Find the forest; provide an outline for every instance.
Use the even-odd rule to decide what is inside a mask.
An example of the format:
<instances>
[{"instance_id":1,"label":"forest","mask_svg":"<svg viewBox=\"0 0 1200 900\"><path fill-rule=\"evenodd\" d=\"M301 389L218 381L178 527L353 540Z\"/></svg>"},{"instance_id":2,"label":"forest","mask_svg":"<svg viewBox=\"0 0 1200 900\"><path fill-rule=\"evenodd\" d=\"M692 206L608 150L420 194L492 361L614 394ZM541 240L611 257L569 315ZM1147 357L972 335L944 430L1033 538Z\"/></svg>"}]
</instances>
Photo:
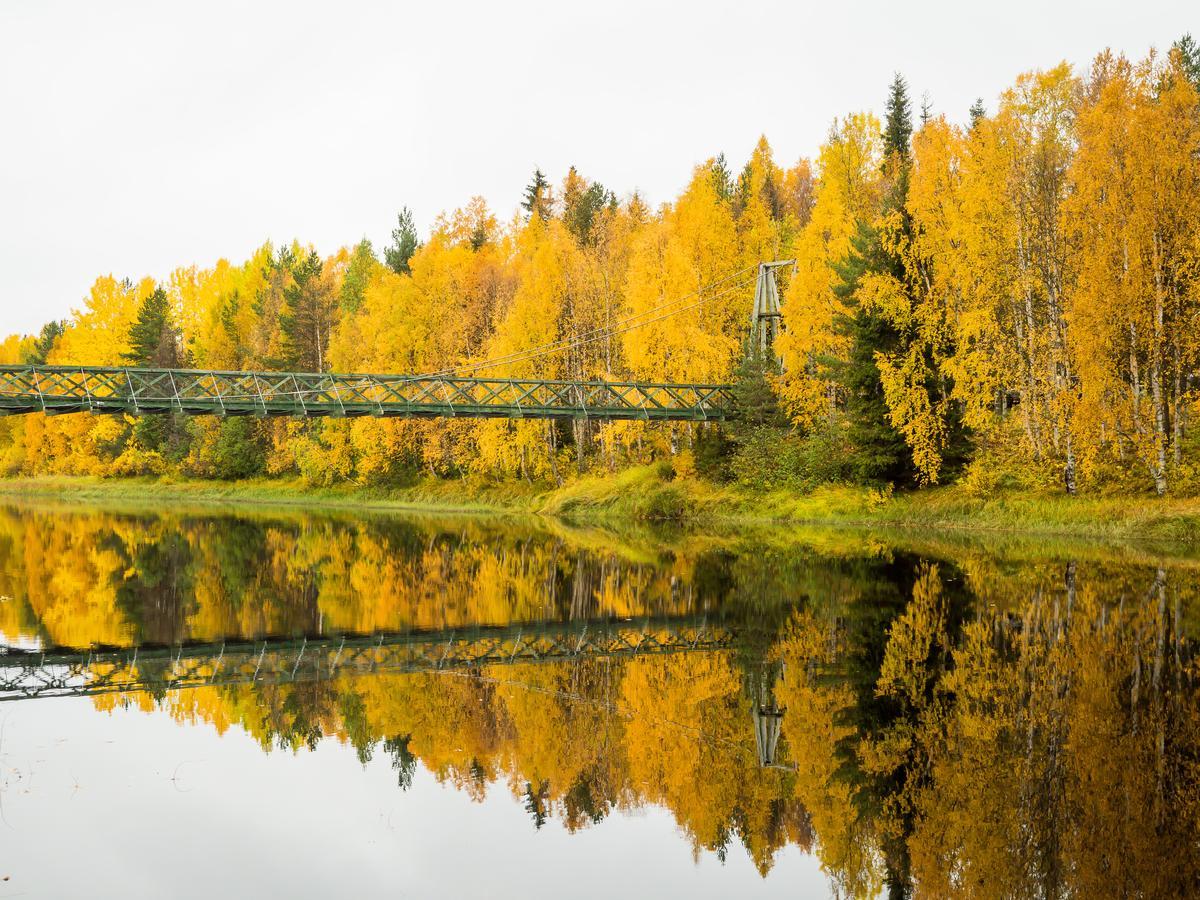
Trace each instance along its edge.
<instances>
[{"instance_id":1,"label":"forest","mask_svg":"<svg viewBox=\"0 0 1200 900\"><path fill-rule=\"evenodd\" d=\"M814 158L780 166L764 137L741 169L719 154L696 167L681 195L654 208L640 193L621 195L571 168L558 183L536 170L519 209L507 218L479 198L439 217L423 237L404 207L388 246L378 250L366 239L324 258L309 245L265 243L245 262L181 267L163 281L102 275L70 318L0 343L0 363L471 375L736 384L741 416L732 424L562 421L23 416L0 420L0 472L9 475L165 475L206 479L287 478L310 484L402 484L446 478L561 484L581 473L605 474L644 464L753 491L804 491L828 483L908 488L954 483L979 496L1002 491L1193 496L1200 491L1200 44L1187 36L1138 62L1106 50L1082 73L1065 64L1023 74L990 106L980 99L959 117L915 99L901 74L883 88L884 115L856 111L836 120ZM793 260L779 271L783 325L772 355L746 355L755 268L761 260Z\"/></svg>"}]
</instances>

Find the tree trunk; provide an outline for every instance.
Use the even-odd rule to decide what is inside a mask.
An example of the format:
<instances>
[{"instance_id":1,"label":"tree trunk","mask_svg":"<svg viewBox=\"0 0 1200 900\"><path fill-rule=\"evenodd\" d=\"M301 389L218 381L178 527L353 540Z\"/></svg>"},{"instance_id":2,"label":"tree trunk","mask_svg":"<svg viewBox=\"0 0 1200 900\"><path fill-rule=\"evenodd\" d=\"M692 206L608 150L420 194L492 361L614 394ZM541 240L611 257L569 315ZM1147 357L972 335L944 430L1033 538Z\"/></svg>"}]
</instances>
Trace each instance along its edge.
<instances>
[{"instance_id":1,"label":"tree trunk","mask_svg":"<svg viewBox=\"0 0 1200 900\"><path fill-rule=\"evenodd\" d=\"M1161 496L1165 493L1167 485L1166 478L1166 407L1163 391L1162 350L1164 317L1164 303L1160 257L1160 236L1156 233L1154 237L1155 276L1155 296L1153 340L1151 356L1151 388L1154 418L1155 458L1154 476L1156 493Z\"/></svg>"}]
</instances>

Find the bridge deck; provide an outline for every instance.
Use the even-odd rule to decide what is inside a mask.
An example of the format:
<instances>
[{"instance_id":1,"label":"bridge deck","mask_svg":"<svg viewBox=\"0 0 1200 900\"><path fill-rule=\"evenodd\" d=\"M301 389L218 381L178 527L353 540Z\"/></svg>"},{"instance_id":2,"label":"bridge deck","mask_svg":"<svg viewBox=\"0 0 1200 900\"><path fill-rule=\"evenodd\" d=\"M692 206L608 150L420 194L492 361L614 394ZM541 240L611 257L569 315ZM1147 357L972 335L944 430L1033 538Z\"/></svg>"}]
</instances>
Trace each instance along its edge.
<instances>
[{"instance_id":1,"label":"bridge deck","mask_svg":"<svg viewBox=\"0 0 1200 900\"><path fill-rule=\"evenodd\" d=\"M64 648L32 650L0 646L0 702L61 696L81 696L143 690L159 695L166 691L200 686L308 681L381 672L412 673L509 664L575 660L588 657L622 657L732 648L735 634L729 627L700 618L674 618L541 624L456 630L191 644L187 645L83 650Z\"/></svg>"},{"instance_id":2,"label":"bridge deck","mask_svg":"<svg viewBox=\"0 0 1200 900\"><path fill-rule=\"evenodd\" d=\"M5 366L0 367L0 415L37 413L155 414L355 417L585 418L606 420L704 421L731 418L734 399L729 385L572 381L434 376L219 371L107 367Z\"/></svg>"}]
</instances>

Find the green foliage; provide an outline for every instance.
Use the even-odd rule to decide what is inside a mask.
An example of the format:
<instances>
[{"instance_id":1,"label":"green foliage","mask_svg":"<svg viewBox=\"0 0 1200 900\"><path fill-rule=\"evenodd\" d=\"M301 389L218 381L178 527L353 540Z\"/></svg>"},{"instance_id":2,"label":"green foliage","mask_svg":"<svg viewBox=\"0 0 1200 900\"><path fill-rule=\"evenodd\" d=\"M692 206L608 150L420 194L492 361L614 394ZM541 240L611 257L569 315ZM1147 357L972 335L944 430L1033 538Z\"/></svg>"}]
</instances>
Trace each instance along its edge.
<instances>
[{"instance_id":1,"label":"green foliage","mask_svg":"<svg viewBox=\"0 0 1200 900\"><path fill-rule=\"evenodd\" d=\"M1189 32L1173 44L1173 49L1179 52L1183 68L1189 79L1196 88L1200 91L1200 46Z\"/></svg>"},{"instance_id":2,"label":"green foliage","mask_svg":"<svg viewBox=\"0 0 1200 900\"><path fill-rule=\"evenodd\" d=\"M826 376L838 383L845 399L845 414L848 427L847 437L854 449L852 472L855 480L868 484L909 482L914 478L909 451L901 433L892 425L876 360L876 354L893 351L900 345L897 330L882 315L865 309L854 297L861 280L867 272L884 272L901 275L899 262L884 250L877 230L861 221L852 241L851 255L836 269L840 282L834 290L853 312L837 317L834 329L849 340L850 351L846 360L822 359Z\"/></svg>"},{"instance_id":3,"label":"green foliage","mask_svg":"<svg viewBox=\"0 0 1200 900\"><path fill-rule=\"evenodd\" d=\"M883 135L885 157L899 157L907 161L910 150L910 143L913 132L911 105L906 82L902 75L896 73L890 86L888 98L886 102L886 119Z\"/></svg>"},{"instance_id":4,"label":"green foliage","mask_svg":"<svg viewBox=\"0 0 1200 900\"><path fill-rule=\"evenodd\" d=\"M131 327L128 337L129 351L121 355L122 359L131 365L164 368L178 367L181 362L179 348L179 334L173 322L167 292L161 287L156 287L142 303L136 320Z\"/></svg>"},{"instance_id":5,"label":"green foliage","mask_svg":"<svg viewBox=\"0 0 1200 900\"><path fill-rule=\"evenodd\" d=\"M637 518L654 521L681 521L687 517L687 496L682 489L674 485L662 485L644 494L635 507L635 514Z\"/></svg>"},{"instance_id":6,"label":"green foliage","mask_svg":"<svg viewBox=\"0 0 1200 900\"><path fill-rule=\"evenodd\" d=\"M229 480L250 478L262 474L265 469L266 447L257 422L244 416L220 420L218 435L211 452L212 473L216 478Z\"/></svg>"},{"instance_id":7,"label":"green foliage","mask_svg":"<svg viewBox=\"0 0 1200 900\"><path fill-rule=\"evenodd\" d=\"M525 189L521 206L527 214L527 218L531 218L535 215L544 221L548 221L553 215L553 200L550 184L539 167L535 172L530 183Z\"/></svg>"},{"instance_id":8,"label":"green foliage","mask_svg":"<svg viewBox=\"0 0 1200 900\"><path fill-rule=\"evenodd\" d=\"M157 287L143 301L128 336L129 351L121 356L124 361L135 366L163 368L181 367L180 334L172 319L168 295L162 287ZM161 454L172 461L179 461L187 453L187 428L182 418L173 413L165 415L150 415L139 417L133 428L133 436L138 446L145 450Z\"/></svg>"},{"instance_id":9,"label":"green foliage","mask_svg":"<svg viewBox=\"0 0 1200 900\"><path fill-rule=\"evenodd\" d=\"M351 313L356 312L362 304L366 287L375 271L380 267L370 241L364 238L355 247L343 279L340 294L341 309Z\"/></svg>"},{"instance_id":10,"label":"green foliage","mask_svg":"<svg viewBox=\"0 0 1200 900\"><path fill-rule=\"evenodd\" d=\"M973 102L968 111L970 119L970 128L974 130L987 114L982 96Z\"/></svg>"},{"instance_id":11,"label":"green foliage","mask_svg":"<svg viewBox=\"0 0 1200 900\"><path fill-rule=\"evenodd\" d=\"M843 481L851 472L852 457L842 429L835 425L802 437L774 427L762 426L749 429L740 437L729 463L729 470L738 484L753 491L789 490L806 493L821 485Z\"/></svg>"},{"instance_id":12,"label":"green foliage","mask_svg":"<svg viewBox=\"0 0 1200 900\"><path fill-rule=\"evenodd\" d=\"M406 205L398 215L397 227L392 231L392 245L386 248L384 252L384 260L386 265L398 274L410 273L410 260L420 246L418 235L411 210Z\"/></svg>"},{"instance_id":13,"label":"green foliage","mask_svg":"<svg viewBox=\"0 0 1200 900\"><path fill-rule=\"evenodd\" d=\"M711 166L711 177L717 194L720 200L727 202L732 199L734 190L733 179L724 153L720 153L713 162Z\"/></svg>"},{"instance_id":14,"label":"green foliage","mask_svg":"<svg viewBox=\"0 0 1200 900\"><path fill-rule=\"evenodd\" d=\"M279 319L283 338L282 368L311 372L321 372L326 370L329 343L332 331L337 321L337 301L330 285L322 276L323 264L315 250L306 255L291 266L292 283L284 289L285 308Z\"/></svg>"},{"instance_id":15,"label":"green foliage","mask_svg":"<svg viewBox=\"0 0 1200 900\"><path fill-rule=\"evenodd\" d=\"M45 365L49 355L59 337L63 334L68 324L65 320L56 320L47 323L43 326L37 338L34 339L32 344L22 355L22 362L27 365Z\"/></svg>"},{"instance_id":16,"label":"green foliage","mask_svg":"<svg viewBox=\"0 0 1200 900\"><path fill-rule=\"evenodd\" d=\"M735 438L738 430L763 426L784 427L787 421L770 378L778 367L773 359L764 359L755 354L744 359L736 371L732 389L733 407L737 414L734 427Z\"/></svg>"},{"instance_id":17,"label":"green foliage","mask_svg":"<svg viewBox=\"0 0 1200 900\"><path fill-rule=\"evenodd\" d=\"M728 466L734 447L725 430L718 424L701 424L697 430L693 446L693 454L696 473L700 476L714 482L726 481L730 476Z\"/></svg>"},{"instance_id":18,"label":"green foliage","mask_svg":"<svg viewBox=\"0 0 1200 900\"><path fill-rule=\"evenodd\" d=\"M800 465L794 450L794 445L785 432L776 427L761 425L744 428L738 436L736 447L729 464L731 474L739 485L754 491L763 491L797 486Z\"/></svg>"},{"instance_id":19,"label":"green foliage","mask_svg":"<svg viewBox=\"0 0 1200 900\"><path fill-rule=\"evenodd\" d=\"M598 183L593 183L583 190L565 193L563 199L563 220L580 244L588 244L592 235L592 230L597 218L606 207L613 207L616 203L615 195Z\"/></svg>"}]
</instances>

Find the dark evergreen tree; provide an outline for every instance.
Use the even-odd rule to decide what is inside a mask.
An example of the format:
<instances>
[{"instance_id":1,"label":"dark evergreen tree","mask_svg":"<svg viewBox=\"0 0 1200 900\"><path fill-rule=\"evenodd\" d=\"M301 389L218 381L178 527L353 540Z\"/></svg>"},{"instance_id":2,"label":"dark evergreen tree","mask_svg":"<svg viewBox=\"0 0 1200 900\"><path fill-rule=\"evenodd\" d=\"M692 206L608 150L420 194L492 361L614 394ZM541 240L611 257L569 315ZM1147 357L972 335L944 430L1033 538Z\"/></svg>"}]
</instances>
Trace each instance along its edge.
<instances>
[{"instance_id":1,"label":"dark evergreen tree","mask_svg":"<svg viewBox=\"0 0 1200 900\"><path fill-rule=\"evenodd\" d=\"M550 818L549 783L542 780L536 790L530 782L526 783L525 799L524 808L531 818L536 830L540 830Z\"/></svg>"},{"instance_id":2,"label":"dark evergreen tree","mask_svg":"<svg viewBox=\"0 0 1200 900\"><path fill-rule=\"evenodd\" d=\"M385 264L398 274L410 273L410 260L420 245L411 210L406 205L399 214L397 227L392 231L392 245L384 249L384 256Z\"/></svg>"},{"instance_id":3,"label":"dark evergreen tree","mask_svg":"<svg viewBox=\"0 0 1200 900\"><path fill-rule=\"evenodd\" d=\"M616 202L615 195L598 183L594 183L573 195L563 195L563 220L580 244L587 244L591 237L592 230L597 218L605 208L613 206Z\"/></svg>"},{"instance_id":4,"label":"dark evergreen tree","mask_svg":"<svg viewBox=\"0 0 1200 900\"><path fill-rule=\"evenodd\" d=\"M903 261L885 249L879 230L860 220L849 257L836 268L839 281L834 291L850 311L835 321L835 330L848 339L850 350L847 360L823 360L828 375L839 384L844 397L848 437L854 451L850 465L854 477L865 483L905 483L913 478L911 456L903 437L891 423L875 355L899 350L901 337L893 325L879 312L865 308L856 297L862 278L869 273L888 274L903 282L905 275ZM903 227L912 228L905 208L912 132L911 107L904 79L897 73L890 87L883 135L884 149L883 173L886 181L883 215L897 212L904 218Z\"/></svg>"},{"instance_id":5,"label":"dark evergreen tree","mask_svg":"<svg viewBox=\"0 0 1200 900\"><path fill-rule=\"evenodd\" d=\"M781 428L786 427L787 421L769 377L779 368L772 354L764 358L757 354L750 354L741 363L735 373L732 387L733 405L737 413L735 418L736 428L767 426Z\"/></svg>"},{"instance_id":6,"label":"dark evergreen tree","mask_svg":"<svg viewBox=\"0 0 1200 900\"><path fill-rule=\"evenodd\" d=\"M308 255L297 261L292 268L292 282L284 290L285 307L280 319L280 326L283 336L283 355L281 367L311 372L324 372L328 361L328 343L337 319L337 299L328 283L322 276L322 263L316 251L310 251Z\"/></svg>"},{"instance_id":7,"label":"dark evergreen tree","mask_svg":"<svg viewBox=\"0 0 1200 900\"><path fill-rule=\"evenodd\" d=\"M986 116L986 109L982 97L976 99L969 109L970 123L970 127L973 131L978 125Z\"/></svg>"},{"instance_id":8,"label":"dark evergreen tree","mask_svg":"<svg viewBox=\"0 0 1200 900\"><path fill-rule=\"evenodd\" d=\"M122 360L134 366L165 368L179 367L180 363L179 333L172 320L169 299L162 287L157 287L142 303L136 320L131 327L128 338L131 349L122 355Z\"/></svg>"},{"instance_id":9,"label":"dark evergreen tree","mask_svg":"<svg viewBox=\"0 0 1200 900\"><path fill-rule=\"evenodd\" d=\"M130 328L128 339L130 349L122 355L122 360L133 367L178 368L183 364L179 331L173 322L168 295L163 288L158 287L142 302L137 318ZM133 430L137 443L148 450L160 452L177 461L186 453L188 430L182 417L174 413L145 415L138 418Z\"/></svg>"},{"instance_id":10,"label":"dark evergreen tree","mask_svg":"<svg viewBox=\"0 0 1200 900\"><path fill-rule=\"evenodd\" d=\"M1200 44L1188 33L1173 44L1173 49L1179 52L1183 68L1189 79L1196 88L1200 91Z\"/></svg>"},{"instance_id":11,"label":"dark evergreen tree","mask_svg":"<svg viewBox=\"0 0 1200 900\"><path fill-rule=\"evenodd\" d=\"M408 790L412 785L418 766L418 760L408 747L411 741L411 735L397 736L383 740L383 748L392 761L392 767L397 771L399 787L403 790Z\"/></svg>"},{"instance_id":12,"label":"dark evergreen tree","mask_svg":"<svg viewBox=\"0 0 1200 900\"><path fill-rule=\"evenodd\" d=\"M897 72L889 89L889 94L886 106L886 117L883 135L885 158L899 157L899 161L906 166L910 151L910 143L913 131L911 104L905 79ZM890 164L885 160L885 167Z\"/></svg>"},{"instance_id":13,"label":"dark evergreen tree","mask_svg":"<svg viewBox=\"0 0 1200 900\"><path fill-rule=\"evenodd\" d=\"M719 198L723 201L728 201L732 198L734 189L733 180L724 152L721 152L712 163L711 170L713 184Z\"/></svg>"},{"instance_id":14,"label":"dark evergreen tree","mask_svg":"<svg viewBox=\"0 0 1200 900\"><path fill-rule=\"evenodd\" d=\"M753 191L753 168L748 161L739 176L732 197L732 207L735 218L740 216L750 202Z\"/></svg>"},{"instance_id":15,"label":"dark evergreen tree","mask_svg":"<svg viewBox=\"0 0 1200 900\"><path fill-rule=\"evenodd\" d=\"M536 215L544 221L548 221L553 215L553 199L550 184L539 167L534 173L532 180L525 190L521 206L526 211L527 219Z\"/></svg>"},{"instance_id":16,"label":"dark evergreen tree","mask_svg":"<svg viewBox=\"0 0 1200 900\"><path fill-rule=\"evenodd\" d=\"M835 331L849 339L850 351L846 360L823 359L828 375L839 384L844 397L848 439L853 448L850 465L853 478L864 483L906 483L913 477L910 454L904 439L891 422L875 357L875 353L895 351L900 345L900 335L885 318L859 304L855 296L863 276L869 273L884 273L904 277L900 263L884 250L877 230L861 221L852 241L851 255L835 270L839 280L834 291L851 311L835 320Z\"/></svg>"},{"instance_id":17,"label":"dark evergreen tree","mask_svg":"<svg viewBox=\"0 0 1200 900\"><path fill-rule=\"evenodd\" d=\"M49 355L57 339L65 332L66 321L55 320L47 323L43 326L37 338L34 339L32 346L25 351L22 358L23 363L27 365L45 365Z\"/></svg>"}]
</instances>

